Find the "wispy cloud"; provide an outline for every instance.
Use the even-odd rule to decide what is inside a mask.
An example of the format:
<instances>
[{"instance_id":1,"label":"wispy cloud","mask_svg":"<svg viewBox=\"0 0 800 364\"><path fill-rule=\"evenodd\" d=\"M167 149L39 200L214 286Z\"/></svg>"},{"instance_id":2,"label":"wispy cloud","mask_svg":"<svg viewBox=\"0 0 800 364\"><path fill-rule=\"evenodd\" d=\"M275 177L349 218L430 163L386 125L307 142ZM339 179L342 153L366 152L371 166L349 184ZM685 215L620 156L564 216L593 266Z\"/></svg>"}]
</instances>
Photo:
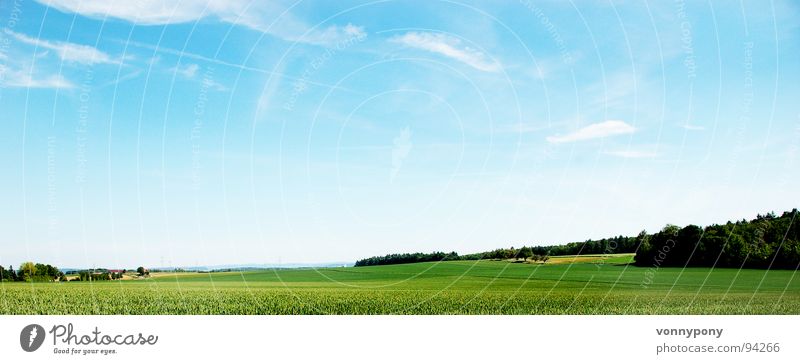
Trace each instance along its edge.
<instances>
[{"instance_id":1,"label":"wispy cloud","mask_svg":"<svg viewBox=\"0 0 800 364\"><path fill-rule=\"evenodd\" d=\"M552 127L551 123L544 123L538 124L530 122L518 122L511 124L504 124L496 126L493 130L494 132L503 133L518 133L516 134L539 132L548 129Z\"/></svg>"},{"instance_id":2,"label":"wispy cloud","mask_svg":"<svg viewBox=\"0 0 800 364\"><path fill-rule=\"evenodd\" d=\"M658 156L658 154L653 152L633 150L620 150L618 151L607 151L601 152L604 154L624 158L632 159L651 158Z\"/></svg>"},{"instance_id":3,"label":"wispy cloud","mask_svg":"<svg viewBox=\"0 0 800 364\"><path fill-rule=\"evenodd\" d=\"M289 41L321 45L328 45L354 37L364 37L365 33L362 27L349 24L343 26L333 25L321 28L313 27L298 19L285 10L289 7L277 1L254 2L250 0L188 0L180 1L158 0L113 2L103 1L59 0L36 0L39 2L64 12L75 13L98 19L113 18L124 20L140 25L160 25L182 23L197 21L203 18L216 18L224 22L243 26L282 38Z\"/></svg>"},{"instance_id":4,"label":"wispy cloud","mask_svg":"<svg viewBox=\"0 0 800 364\"><path fill-rule=\"evenodd\" d=\"M31 72L27 72L22 70L12 69L4 65L0 65L0 86L5 87L39 88L48 88L59 89L74 88L73 84L59 74L38 77Z\"/></svg>"},{"instance_id":5,"label":"wispy cloud","mask_svg":"<svg viewBox=\"0 0 800 364\"><path fill-rule=\"evenodd\" d=\"M272 33L287 40L320 45L333 45L339 42L347 42L353 39L358 39L365 38L367 35L363 27L354 25L349 23L343 26L333 25L320 30L313 30L307 31L302 34L282 32Z\"/></svg>"},{"instance_id":6,"label":"wispy cloud","mask_svg":"<svg viewBox=\"0 0 800 364\"><path fill-rule=\"evenodd\" d=\"M603 122L593 124L586 126L566 135L557 135L549 136L545 139L551 143L563 143L602 138L617 135L634 133L636 129L623 121L617 120L608 120Z\"/></svg>"},{"instance_id":7,"label":"wispy cloud","mask_svg":"<svg viewBox=\"0 0 800 364\"><path fill-rule=\"evenodd\" d=\"M393 38L390 40L411 47L424 50L442 55L466 64L476 69L487 72L497 72L502 69L501 65L482 52L468 46L463 46L461 39L443 34L424 32L410 32Z\"/></svg>"},{"instance_id":8,"label":"wispy cloud","mask_svg":"<svg viewBox=\"0 0 800 364\"><path fill-rule=\"evenodd\" d=\"M184 77L189 79L193 79L197 75L197 71L200 69L199 65L190 63L185 65L178 65L174 67L169 69L170 72L173 72L183 76Z\"/></svg>"},{"instance_id":9,"label":"wispy cloud","mask_svg":"<svg viewBox=\"0 0 800 364\"><path fill-rule=\"evenodd\" d=\"M99 64L103 63L114 64L119 64L120 61L101 51L96 48L89 46L66 42L56 42L33 38L26 35L5 29L5 33L24 43L32 45L49 50L54 51L62 61L86 64Z\"/></svg>"},{"instance_id":10,"label":"wispy cloud","mask_svg":"<svg viewBox=\"0 0 800 364\"><path fill-rule=\"evenodd\" d=\"M189 0L181 1L152 0L115 2L101 1L61 0L36 0L41 3L64 12L77 13L90 17L101 18L108 17L127 20L142 25L152 25L187 22L198 19L203 16L212 14L216 11L224 11L224 1ZM238 2L231 0L231 5Z\"/></svg>"},{"instance_id":11,"label":"wispy cloud","mask_svg":"<svg viewBox=\"0 0 800 364\"><path fill-rule=\"evenodd\" d=\"M702 131L706 129L704 126L690 124L688 123L681 125L681 128L691 131Z\"/></svg>"},{"instance_id":12,"label":"wispy cloud","mask_svg":"<svg viewBox=\"0 0 800 364\"><path fill-rule=\"evenodd\" d=\"M189 63L185 64L180 64L167 70L179 75L188 80L198 80L205 87L220 91L228 91L227 87L215 81L212 74L200 74L201 66L193 63Z\"/></svg>"}]
</instances>

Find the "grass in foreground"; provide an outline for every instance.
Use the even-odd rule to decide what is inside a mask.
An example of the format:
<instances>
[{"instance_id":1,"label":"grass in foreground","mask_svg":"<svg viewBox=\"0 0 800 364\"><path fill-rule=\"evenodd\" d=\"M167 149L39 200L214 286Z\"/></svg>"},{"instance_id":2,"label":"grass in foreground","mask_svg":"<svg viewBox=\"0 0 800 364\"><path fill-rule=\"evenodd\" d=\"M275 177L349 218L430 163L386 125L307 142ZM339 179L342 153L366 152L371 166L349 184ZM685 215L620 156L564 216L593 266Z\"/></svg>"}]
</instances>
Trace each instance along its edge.
<instances>
[{"instance_id":1,"label":"grass in foreground","mask_svg":"<svg viewBox=\"0 0 800 364\"><path fill-rule=\"evenodd\" d=\"M662 268L656 270L609 262L625 262L626 257L614 256L603 259L570 263L524 264L501 261L461 261L347 268L276 270L222 273L181 273L144 280L128 281L51 283L3 283L0 289L0 313L7 314L800 314L800 279L794 279L795 271L692 268Z\"/></svg>"}]
</instances>

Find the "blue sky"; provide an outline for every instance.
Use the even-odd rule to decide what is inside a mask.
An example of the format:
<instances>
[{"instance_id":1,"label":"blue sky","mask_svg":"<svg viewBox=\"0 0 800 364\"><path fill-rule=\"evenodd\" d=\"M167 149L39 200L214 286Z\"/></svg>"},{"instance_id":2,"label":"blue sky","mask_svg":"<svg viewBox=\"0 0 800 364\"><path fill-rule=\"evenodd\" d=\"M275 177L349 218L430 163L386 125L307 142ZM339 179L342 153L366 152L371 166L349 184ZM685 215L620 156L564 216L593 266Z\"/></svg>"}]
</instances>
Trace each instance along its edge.
<instances>
[{"instance_id":1,"label":"blue sky","mask_svg":"<svg viewBox=\"0 0 800 364\"><path fill-rule=\"evenodd\" d=\"M32 260L70 267L351 261L361 257L396 252L450 250L466 253L526 244L550 244L658 230L666 224L709 224L798 207L798 149L800 142L799 4L788 1L701 2L509 1L252 2L248 1L146 1L109 5L101 1L6 1L0 3L0 158L4 178L0 182L0 265Z\"/></svg>"}]
</instances>

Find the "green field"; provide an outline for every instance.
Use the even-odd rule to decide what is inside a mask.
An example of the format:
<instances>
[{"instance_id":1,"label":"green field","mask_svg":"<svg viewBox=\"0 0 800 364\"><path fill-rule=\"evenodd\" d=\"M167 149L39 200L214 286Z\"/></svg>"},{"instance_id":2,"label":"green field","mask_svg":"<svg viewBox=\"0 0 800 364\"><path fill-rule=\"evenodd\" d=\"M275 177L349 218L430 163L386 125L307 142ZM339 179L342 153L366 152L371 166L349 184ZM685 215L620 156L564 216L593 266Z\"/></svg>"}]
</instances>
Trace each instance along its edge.
<instances>
[{"instance_id":1,"label":"green field","mask_svg":"<svg viewBox=\"0 0 800 364\"><path fill-rule=\"evenodd\" d=\"M350 268L271 270L224 273L185 273L165 275L148 279L98 282L33 283L1 283L0 313L7 314L800 314L800 280L792 270L752 270L689 268L661 268L656 270L624 264L631 258L619 255L568 263L561 257L545 264L528 264L503 261L458 261Z\"/></svg>"}]
</instances>

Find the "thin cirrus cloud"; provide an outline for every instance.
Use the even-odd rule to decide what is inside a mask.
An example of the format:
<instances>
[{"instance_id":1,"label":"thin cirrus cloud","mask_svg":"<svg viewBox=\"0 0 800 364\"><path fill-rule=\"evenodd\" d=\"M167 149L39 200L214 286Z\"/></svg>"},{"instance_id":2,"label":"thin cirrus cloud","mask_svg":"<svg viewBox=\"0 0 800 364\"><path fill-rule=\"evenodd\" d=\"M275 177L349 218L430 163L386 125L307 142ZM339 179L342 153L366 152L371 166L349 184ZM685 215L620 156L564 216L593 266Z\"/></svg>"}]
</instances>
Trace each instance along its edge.
<instances>
[{"instance_id":1,"label":"thin cirrus cloud","mask_svg":"<svg viewBox=\"0 0 800 364\"><path fill-rule=\"evenodd\" d=\"M205 75L200 75L201 66L193 63L186 64L180 64L167 70L189 80L198 80L205 86L218 91L227 91L228 88L210 78Z\"/></svg>"},{"instance_id":2,"label":"thin cirrus cloud","mask_svg":"<svg viewBox=\"0 0 800 364\"><path fill-rule=\"evenodd\" d=\"M621 150L617 151L604 151L603 154L624 158L630 159L653 158L658 156L658 154L653 152L634 150Z\"/></svg>"},{"instance_id":3,"label":"thin cirrus cloud","mask_svg":"<svg viewBox=\"0 0 800 364\"><path fill-rule=\"evenodd\" d=\"M43 77L36 75L32 72L23 70L13 69L4 65L0 65L0 86L6 87L35 88L65 89L74 87L74 85L62 76L58 74Z\"/></svg>"},{"instance_id":4,"label":"thin cirrus cloud","mask_svg":"<svg viewBox=\"0 0 800 364\"><path fill-rule=\"evenodd\" d=\"M320 45L328 45L352 38L358 38L366 36L363 28L350 24L342 26L332 25L325 27L313 27L296 18L287 11L288 6L278 1L226 0L195 0L173 1L166 0L112 1L50 0L36 0L41 3L66 13L75 13L98 19L115 18L141 25L163 25L198 21L204 18L216 18L224 22L242 26L273 35L288 41Z\"/></svg>"},{"instance_id":5,"label":"thin cirrus cloud","mask_svg":"<svg viewBox=\"0 0 800 364\"><path fill-rule=\"evenodd\" d=\"M41 48L54 51L62 61L79 63L84 64L119 64L120 60L112 58L110 55L93 47L74 43L50 41L33 38L26 35L5 29L5 33L13 37L21 42Z\"/></svg>"},{"instance_id":6,"label":"thin cirrus cloud","mask_svg":"<svg viewBox=\"0 0 800 364\"><path fill-rule=\"evenodd\" d=\"M680 126L682 128L689 131L704 131L706 128L703 126L699 125L695 125L687 123Z\"/></svg>"},{"instance_id":7,"label":"thin cirrus cloud","mask_svg":"<svg viewBox=\"0 0 800 364\"><path fill-rule=\"evenodd\" d=\"M192 79L196 76L199 69L200 69L199 65L190 63L190 64L176 66L170 69L170 71L174 72L181 75L186 78Z\"/></svg>"},{"instance_id":8,"label":"thin cirrus cloud","mask_svg":"<svg viewBox=\"0 0 800 364\"><path fill-rule=\"evenodd\" d=\"M443 34L424 32L408 32L406 34L392 38L391 41L405 45L414 48L420 49L439 54L466 64L476 69L487 72L499 72L502 66L497 62L491 59L484 53L468 46L463 46L461 39Z\"/></svg>"},{"instance_id":9,"label":"thin cirrus cloud","mask_svg":"<svg viewBox=\"0 0 800 364\"><path fill-rule=\"evenodd\" d=\"M555 144L581 141L608 137L611 136L625 134L629 134L635 132L637 129L621 120L609 120L602 122L593 124L586 126L566 135L554 135L546 138L547 141Z\"/></svg>"}]
</instances>

